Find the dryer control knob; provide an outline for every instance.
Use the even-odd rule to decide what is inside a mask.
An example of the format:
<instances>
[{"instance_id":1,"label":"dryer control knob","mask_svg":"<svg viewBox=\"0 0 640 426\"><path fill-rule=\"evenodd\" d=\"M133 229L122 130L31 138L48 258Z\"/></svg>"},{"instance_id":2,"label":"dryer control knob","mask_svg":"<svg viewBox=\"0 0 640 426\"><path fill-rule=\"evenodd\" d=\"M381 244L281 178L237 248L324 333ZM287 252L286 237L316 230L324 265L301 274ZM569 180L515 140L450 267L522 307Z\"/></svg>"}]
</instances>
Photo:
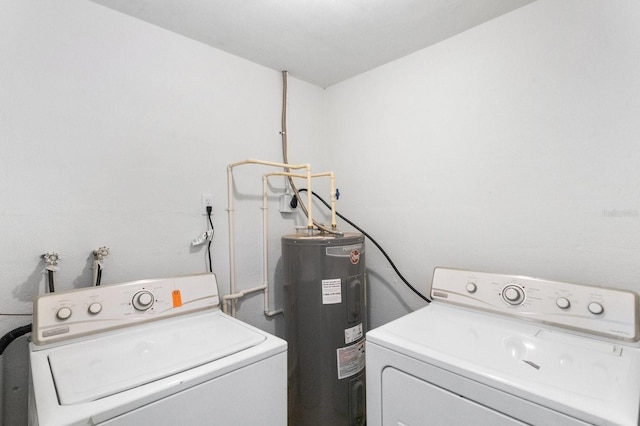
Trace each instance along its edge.
<instances>
[{"instance_id":1,"label":"dryer control knob","mask_svg":"<svg viewBox=\"0 0 640 426\"><path fill-rule=\"evenodd\" d=\"M592 302L588 304L588 311L595 315L599 315L603 313L604 312L604 308L600 303L594 302Z\"/></svg>"},{"instance_id":2,"label":"dryer control knob","mask_svg":"<svg viewBox=\"0 0 640 426\"><path fill-rule=\"evenodd\" d=\"M477 286L475 283L471 282L470 282L466 284L466 288L467 292L471 293L475 293L477 290Z\"/></svg>"},{"instance_id":3,"label":"dryer control knob","mask_svg":"<svg viewBox=\"0 0 640 426\"><path fill-rule=\"evenodd\" d=\"M561 309L568 309L571 305L570 300L565 297L560 297L556 299L556 305Z\"/></svg>"},{"instance_id":4,"label":"dryer control knob","mask_svg":"<svg viewBox=\"0 0 640 426\"><path fill-rule=\"evenodd\" d=\"M61 320L65 320L69 318L72 314L72 310L70 308L66 307L63 307L59 309L56 314L56 317Z\"/></svg>"},{"instance_id":5,"label":"dryer control knob","mask_svg":"<svg viewBox=\"0 0 640 426\"><path fill-rule=\"evenodd\" d=\"M153 305L154 301L154 296L150 291L146 290L142 290L133 295L132 303L135 309L142 311L146 311Z\"/></svg>"},{"instance_id":6,"label":"dryer control knob","mask_svg":"<svg viewBox=\"0 0 640 426\"><path fill-rule=\"evenodd\" d=\"M97 314L102 311L102 306L100 303L96 302L93 302L88 308L88 312L91 314Z\"/></svg>"}]
</instances>

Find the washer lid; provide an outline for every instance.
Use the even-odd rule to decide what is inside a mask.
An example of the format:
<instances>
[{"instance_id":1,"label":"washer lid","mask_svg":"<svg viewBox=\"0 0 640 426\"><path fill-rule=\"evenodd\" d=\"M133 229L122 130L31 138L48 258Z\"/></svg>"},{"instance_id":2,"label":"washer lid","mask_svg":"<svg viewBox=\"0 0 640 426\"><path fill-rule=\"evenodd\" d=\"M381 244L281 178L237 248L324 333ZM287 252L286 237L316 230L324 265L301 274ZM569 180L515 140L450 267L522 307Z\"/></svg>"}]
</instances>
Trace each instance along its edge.
<instances>
[{"instance_id":1,"label":"washer lid","mask_svg":"<svg viewBox=\"0 0 640 426\"><path fill-rule=\"evenodd\" d=\"M219 313L208 313L159 321L124 331L117 331L104 336L51 349L48 358L60 405L70 405L91 401L131 389L225 357L259 344L264 341L266 337Z\"/></svg>"}]
</instances>

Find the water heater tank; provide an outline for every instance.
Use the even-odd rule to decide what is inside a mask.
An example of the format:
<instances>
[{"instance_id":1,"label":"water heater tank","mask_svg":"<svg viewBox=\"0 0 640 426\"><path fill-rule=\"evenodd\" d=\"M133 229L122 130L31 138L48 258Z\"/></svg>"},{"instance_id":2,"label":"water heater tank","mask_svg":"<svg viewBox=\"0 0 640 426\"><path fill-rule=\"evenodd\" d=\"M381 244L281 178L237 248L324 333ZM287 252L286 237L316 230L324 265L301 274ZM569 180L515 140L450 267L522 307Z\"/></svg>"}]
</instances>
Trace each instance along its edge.
<instances>
[{"instance_id":1,"label":"water heater tank","mask_svg":"<svg viewBox=\"0 0 640 426\"><path fill-rule=\"evenodd\" d=\"M360 234L346 234L342 236L293 234L282 237L282 251L285 299L285 331L288 344L288 388L289 425L302 426L357 426L365 424L365 368L364 339L367 328L364 237Z\"/></svg>"}]
</instances>

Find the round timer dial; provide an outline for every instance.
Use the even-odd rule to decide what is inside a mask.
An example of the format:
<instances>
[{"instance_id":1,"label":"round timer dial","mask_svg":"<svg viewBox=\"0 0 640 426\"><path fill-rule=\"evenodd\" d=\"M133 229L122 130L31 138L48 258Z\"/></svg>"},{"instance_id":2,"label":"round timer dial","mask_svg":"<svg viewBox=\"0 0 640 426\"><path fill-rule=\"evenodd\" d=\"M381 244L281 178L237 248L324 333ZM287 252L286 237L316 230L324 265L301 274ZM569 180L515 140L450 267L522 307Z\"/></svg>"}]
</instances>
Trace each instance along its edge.
<instances>
[{"instance_id":1,"label":"round timer dial","mask_svg":"<svg viewBox=\"0 0 640 426\"><path fill-rule=\"evenodd\" d=\"M134 294L132 299L132 303L135 309L141 311L145 311L149 309L153 305L154 301L154 296L150 291L146 290L141 290Z\"/></svg>"},{"instance_id":2,"label":"round timer dial","mask_svg":"<svg viewBox=\"0 0 640 426\"><path fill-rule=\"evenodd\" d=\"M502 297L504 301L511 305L518 305L522 303L525 298L525 294L524 290L520 287L516 285L508 285L503 289L502 293Z\"/></svg>"}]
</instances>

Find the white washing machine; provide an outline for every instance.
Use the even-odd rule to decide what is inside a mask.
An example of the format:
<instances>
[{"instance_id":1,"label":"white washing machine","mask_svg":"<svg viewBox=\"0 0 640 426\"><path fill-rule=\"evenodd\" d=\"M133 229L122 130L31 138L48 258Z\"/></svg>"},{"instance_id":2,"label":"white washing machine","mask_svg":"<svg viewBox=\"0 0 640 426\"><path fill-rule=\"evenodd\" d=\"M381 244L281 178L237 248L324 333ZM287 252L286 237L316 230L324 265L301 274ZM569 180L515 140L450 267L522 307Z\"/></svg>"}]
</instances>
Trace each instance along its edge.
<instances>
[{"instance_id":1,"label":"white washing machine","mask_svg":"<svg viewBox=\"0 0 640 426\"><path fill-rule=\"evenodd\" d=\"M218 289L214 274L204 274L168 279L139 281L43 295L35 300L32 339L30 346L31 386L28 422L32 425L232 425L258 425L285 426L287 421L287 361L285 341L228 316L220 311Z\"/></svg>"},{"instance_id":2,"label":"white washing machine","mask_svg":"<svg viewBox=\"0 0 640 426\"><path fill-rule=\"evenodd\" d=\"M432 304L367 333L367 418L369 426L468 425L640 425L640 361L638 311L638 296L633 292L549 281L525 277L436 268L431 288Z\"/></svg>"}]
</instances>

